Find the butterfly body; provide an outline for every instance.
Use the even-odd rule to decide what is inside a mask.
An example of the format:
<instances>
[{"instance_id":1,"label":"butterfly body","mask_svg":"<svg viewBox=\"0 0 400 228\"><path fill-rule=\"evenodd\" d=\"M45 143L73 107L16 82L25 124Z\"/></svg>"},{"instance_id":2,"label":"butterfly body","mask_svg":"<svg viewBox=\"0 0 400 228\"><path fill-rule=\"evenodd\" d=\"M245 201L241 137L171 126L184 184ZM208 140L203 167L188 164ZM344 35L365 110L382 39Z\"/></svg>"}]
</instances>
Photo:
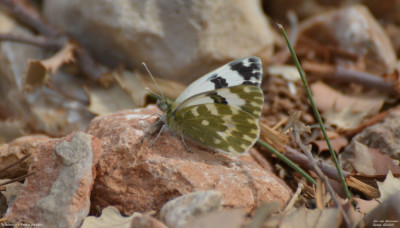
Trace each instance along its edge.
<instances>
[{"instance_id":1,"label":"butterfly body","mask_svg":"<svg viewBox=\"0 0 400 228\"><path fill-rule=\"evenodd\" d=\"M158 106L164 113L161 120L173 131L189 139L222 152L235 153L243 153L253 146L258 138L260 130L259 131L258 120L261 114L264 99L260 86L262 75L261 62L259 58L255 57L247 57L249 58L239 59L225 65L193 82L174 102L170 100L163 98L158 101Z\"/></svg>"}]
</instances>

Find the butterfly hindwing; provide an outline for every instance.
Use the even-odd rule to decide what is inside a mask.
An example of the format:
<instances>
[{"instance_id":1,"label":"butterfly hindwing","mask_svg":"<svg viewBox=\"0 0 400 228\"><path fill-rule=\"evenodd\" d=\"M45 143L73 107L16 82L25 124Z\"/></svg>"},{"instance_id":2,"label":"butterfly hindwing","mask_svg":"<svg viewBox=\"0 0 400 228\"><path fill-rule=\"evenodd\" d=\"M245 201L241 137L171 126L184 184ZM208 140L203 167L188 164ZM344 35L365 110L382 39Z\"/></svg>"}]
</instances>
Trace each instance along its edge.
<instances>
[{"instance_id":1,"label":"butterfly hindwing","mask_svg":"<svg viewBox=\"0 0 400 228\"><path fill-rule=\"evenodd\" d=\"M191 106L180 109L175 115L176 122L177 126L171 126L177 128L185 137L197 142L224 152L237 153L243 153L253 146L259 135L258 118L255 118L253 115L233 106L215 103L216 104L204 104Z\"/></svg>"},{"instance_id":2,"label":"butterfly hindwing","mask_svg":"<svg viewBox=\"0 0 400 228\"><path fill-rule=\"evenodd\" d=\"M249 57L235 60L205 75L201 77L188 86L176 100L176 103L179 103L194 95L222 88L231 87L239 85L251 85L260 86L261 81L262 77L262 67L261 60L257 57L251 56L253 57Z\"/></svg>"}]
</instances>

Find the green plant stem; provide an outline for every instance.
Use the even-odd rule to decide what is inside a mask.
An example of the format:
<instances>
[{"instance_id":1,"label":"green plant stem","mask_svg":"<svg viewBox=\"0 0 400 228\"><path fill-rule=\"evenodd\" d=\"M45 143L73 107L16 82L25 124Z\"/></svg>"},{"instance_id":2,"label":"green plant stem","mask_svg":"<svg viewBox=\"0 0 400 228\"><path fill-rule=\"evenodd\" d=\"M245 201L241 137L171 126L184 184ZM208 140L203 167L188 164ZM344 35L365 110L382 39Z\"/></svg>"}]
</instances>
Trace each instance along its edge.
<instances>
[{"instance_id":1,"label":"green plant stem","mask_svg":"<svg viewBox=\"0 0 400 228\"><path fill-rule=\"evenodd\" d=\"M317 185L317 183L310 175L289 159L285 156L276 150L271 146L265 142L259 139L256 143L262 146L274 154L282 161L292 168L298 172L310 182L314 184L315 185Z\"/></svg>"},{"instance_id":2,"label":"green plant stem","mask_svg":"<svg viewBox=\"0 0 400 228\"><path fill-rule=\"evenodd\" d=\"M351 195L342 172L341 167L340 167L335 153L329 139L323 123L320 115L313 99L312 95L305 77L304 71L302 69L295 53L292 47L284 29L281 25L278 25L285 38L287 44L293 59L300 75L308 97L310 101L313 110L319 124L328 146L331 155L334 161L337 170L340 177L341 182L344 188L346 195L349 200L351 199Z\"/></svg>"}]
</instances>

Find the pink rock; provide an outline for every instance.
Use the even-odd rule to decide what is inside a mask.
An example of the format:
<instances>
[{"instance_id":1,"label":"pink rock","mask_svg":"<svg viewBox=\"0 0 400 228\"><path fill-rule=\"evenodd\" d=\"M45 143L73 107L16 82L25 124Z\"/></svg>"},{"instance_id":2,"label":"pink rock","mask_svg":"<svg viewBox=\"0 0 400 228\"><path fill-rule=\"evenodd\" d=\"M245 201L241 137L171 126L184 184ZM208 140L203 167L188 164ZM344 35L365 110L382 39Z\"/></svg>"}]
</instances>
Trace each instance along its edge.
<instances>
[{"instance_id":1,"label":"pink rock","mask_svg":"<svg viewBox=\"0 0 400 228\"><path fill-rule=\"evenodd\" d=\"M77 132L63 138L47 140L43 142L39 142L37 146L31 148L32 157L31 166L28 173L35 173L26 179L23 188L9 209L7 216L11 221L27 221L37 224L41 224L45 227L77 227L88 214L90 206L90 194L95 176L95 165L100 157L101 153L101 145L99 140L92 136L82 132Z\"/></svg>"},{"instance_id":2,"label":"pink rock","mask_svg":"<svg viewBox=\"0 0 400 228\"><path fill-rule=\"evenodd\" d=\"M169 200L180 195L196 191L215 190L222 192L222 207L242 207L250 211L263 202L278 200L283 206L290 199L291 191L288 186L271 172L262 168L251 156L247 154L240 156L219 153L203 149L187 141L191 153L186 150L180 138L167 131L162 132L158 140L152 145L155 136L145 135L155 122L157 116L149 117L149 115L160 111L153 105L145 109L127 110L95 118L89 126L87 132L97 137L102 141L103 153L97 167L97 175L92 194L92 209L100 209L110 205L116 206L122 213L129 214L136 212L146 212L152 210L159 212L162 205Z\"/></svg>"}]
</instances>

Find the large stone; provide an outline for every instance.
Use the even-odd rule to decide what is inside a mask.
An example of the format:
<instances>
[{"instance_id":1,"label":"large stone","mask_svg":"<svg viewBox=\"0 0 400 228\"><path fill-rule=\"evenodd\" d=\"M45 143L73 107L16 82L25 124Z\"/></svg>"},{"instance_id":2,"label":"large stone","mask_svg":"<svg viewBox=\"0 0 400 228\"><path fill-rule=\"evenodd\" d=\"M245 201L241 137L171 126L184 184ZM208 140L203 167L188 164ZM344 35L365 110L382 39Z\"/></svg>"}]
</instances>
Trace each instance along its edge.
<instances>
[{"instance_id":1,"label":"large stone","mask_svg":"<svg viewBox=\"0 0 400 228\"><path fill-rule=\"evenodd\" d=\"M357 5L330 11L310 18L301 23L299 27L299 36L304 36L313 41L320 44L321 46L334 48L338 50L342 50L359 58L365 60L365 71L377 74L391 73L397 66L397 60L395 51L389 37L370 12L365 6ZM360 69L360 63L356 61L350 61L350 57L340 57L339 55L335 57L336 66ZM313 50L306 50L310 56Z\"/></svg>"},{"instance_id":2,"label":"large stone","mask_svg":"<svg viewBox=\"0 0 400 228\"><path fill-rule=\"evenodd\" d=\"M20 137L7 144L0 144L0 169L7 167L21 159L26 156L37 151L37 148L50 139L49 137L42 135L32 135L28 136ZM32 158L28 158L14 166L1 172L0 175L0 179L6 178L11 179L24 175L27 173L32 160Z\"/></svg>"},{"instance_id":3,"label":"large stone","mask_svg":"<svg viewBox=\"0 0 400 228\"><path fill-rule=\"evenodd\" d=\"M385 153L394 159L400 159L400 111L394 111L387 116L384 120L366 128L361 132L354 137L351 143L345 150L343 154L346 157L352 157L355 146L356 141L378 150L383 153Z\"/></svg>"},{"instance_id":4,"label":"large stone","mask_svg":"<svg viewBox=\"0 0 400 228\"><path fill-rule=\"evenodd\" d=\"M191 152L187 151L180 138L167 131L163 131L157 141L153 145L154 137L146 134L155 122L156 117L150 115L160 111L154 105L144 109L127 110L95 118L89 126L87 132L97 137L102 141L103 149L103 154L97 166L97 175L92 194L92 209L98 210L112 204L125 214L136 212L147 212L153 210L159 211L162 206L169 200L178 196L196 191L215 190L222 193L222 207L244 208L248 211L252 210L262 202L277 200L283 205L290 199L291 191L285 183L270 171L264 169L248 154L237 156L219 153L206 150L187 142Z\"/></svg>"},{"instance_id":5,"label":"large stone","mask_svg":"<svg viewBox=\"0 0 400 228\"><path fill-rule=\"evenodd\" d=\"M95 175L95 165L100 157L101 151L101 145L98 139L82 132L76 132L64 138L48 140L30 149L33 157L29 172L34 174L25 180L24 185L10 207L7 216L10 221L22 221L30 223L41 224L45 227L76 227L80 225L83 220L88 214L90 206L90 194Z\"/></svg>"},{"instance_id":6,"label":"large stone","mask_svg":"<svg viewBox=\"0 0 400 228\"><path fill-rule=\"evenodd\" d=\"M55 0L45 1L44 12L50 22L62 28L81 42L84 46L89 48L94 55L104 63L115 65L122 63L129 67L133 66L143 69L142 62L146 62L153 74L163 77L189 82L216 67L233 59L256 54L267 60L272 57L276 34L263 13L259 0L251 0L243 1L239 0L221 1L206 0L200 1L176 1L154 0L149 1L135 0L116 0L112 1L104 0Z\"/></svg>"}]
</instances>

